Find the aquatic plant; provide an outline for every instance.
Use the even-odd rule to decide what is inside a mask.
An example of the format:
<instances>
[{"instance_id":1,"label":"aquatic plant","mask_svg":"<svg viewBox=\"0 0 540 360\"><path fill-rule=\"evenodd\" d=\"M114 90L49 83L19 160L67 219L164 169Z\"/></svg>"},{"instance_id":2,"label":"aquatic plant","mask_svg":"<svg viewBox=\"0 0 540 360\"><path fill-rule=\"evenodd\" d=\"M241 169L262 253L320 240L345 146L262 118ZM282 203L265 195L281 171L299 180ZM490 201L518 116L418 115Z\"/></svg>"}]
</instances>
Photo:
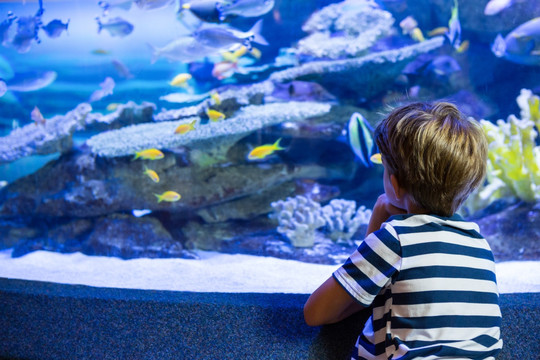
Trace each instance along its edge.
<instances>
[{"instance_id":1,"label":"aquatic plant","mask_svg":"<svg viewBox=\"0 0 540 360\"><path fill-rule=\"evenodd\" d=\"M301 29L311 34L298 42L298 49L300 53L314 56L320 58L327 58L334 59L358 56L364 52L380 38L390 34L394 20L390 13L379 8L373 1L361 0L349 0L339 3L331 4L314 13L306 22Z\"/></svg>"},{"instance_id":2,"label":"aquatic plant","mask_svg":"<svg viewBox=\"0 0 540 360\"><path fill-rule=\"evenodd\" d=\"M534 122L537 129L540 129L540 96L533 94L532 90L526 89L521 89L520 94L516 100L520 109L520 113L521 119L528 119Z\"/></svg>"},{"instance_id":3,"label":"aquatic plant","mask_svg":"<svg viewBox=\"0 0 540 360\"><path fill-rule=\"evenodd\" d=\"M342 199L334 199L328 204L321 209L322 215L325 220L326 229L331 240L340 242L350 240L359 228L360 226L368 223L372 213L372 211L361 205L357 210L356 208L356 202Z\"/></svg>"},{"instance_id":4,"label":"aquatic plant","mask_svg":"<svg viewBox=\"0 0 540 360\"><path fill-rule=\"evenodd\" d=\"M157 123L134 125L102 133L94 136L87 141L93 153L103 157L111 157L128 156L146 148L156 148L161 149L187 146L205 150L219 148L218 153L225 154L226 150L240 139L254 131L286 121L296 121L327 113L330 109L330 105L313 102L291 102L262 105L252 105L241 108L233 117L219 122L212 122L202 125L197 125L195 130L182 135L174 134L175 129L181 124L192 122L197 117L192 117L177 121L166 121Z\"/></svg>"},{"instance_id":5,"label":"aquatic plant","mask_svg":"<svg viewBox=\"0 0 540 360\"><path fill-rule=\"evenodd\" d=\"M316 229L325 225L325 219L323 218L320 204L304 196L297 196L293 198L288 197L286 200L281 200L270 203L275 212L270 216L278 220L279 225L276 230L287 237L295 247L313 247L315 240Z\"/></svg>"}]
</instances>

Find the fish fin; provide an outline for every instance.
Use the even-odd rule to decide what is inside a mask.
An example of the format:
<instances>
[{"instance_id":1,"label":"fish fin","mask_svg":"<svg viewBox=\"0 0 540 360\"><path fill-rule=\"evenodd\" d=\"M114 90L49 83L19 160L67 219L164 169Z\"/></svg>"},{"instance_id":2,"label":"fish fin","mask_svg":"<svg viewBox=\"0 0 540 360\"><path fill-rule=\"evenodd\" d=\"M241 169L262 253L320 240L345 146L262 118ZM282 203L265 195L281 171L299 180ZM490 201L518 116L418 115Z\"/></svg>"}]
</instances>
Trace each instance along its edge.
<instances>
[{"instance_id":1,"label":"fish fin","mask_svg":"<svg viewBox=\"0 0 540 360\"><path fill-rule=\"evenodd\" d=\"M98 35L101 31L103 27L102 23L101 22L99 17L96 17L95 20L97 21L98 27L98 33L97 31Z\"/></svg>"},{"instance_id":2,"label":"fish fin","mask_svg":"<svg viewBox=\"0 0 540 360\"><path fill-rule=\"evenodd\" d=\"M154 194L157 198L158 199L158 203L161 203L159 202L163 201L163 197L162 196L158 194Z\"/></svg>"},{"instance_id":3,"label":"fish fin","mask_svg":"<svg viewBox=\"0 0 540 360\"><path fill-rule=\"evenodd\" d=\"M282 139L283 138L278 138L278 139L273 145L273 147L277 150L283 150L286 149L280 146L280 142Z\"/></svg>"},{"instance_id":4,"label":"fish fin","mask_svg":"<svg viewBox=\"0 0 540 360\"><path fill-rule=\"evenodd\" d=\"M253 34L253 41L261 45L268 46L269 44L265 38L261 35L263 19L257 21L254 25L249 31L249 33ZM247 48L250 50L251 52L251 48Z\"/></svg>"}]
</instances>

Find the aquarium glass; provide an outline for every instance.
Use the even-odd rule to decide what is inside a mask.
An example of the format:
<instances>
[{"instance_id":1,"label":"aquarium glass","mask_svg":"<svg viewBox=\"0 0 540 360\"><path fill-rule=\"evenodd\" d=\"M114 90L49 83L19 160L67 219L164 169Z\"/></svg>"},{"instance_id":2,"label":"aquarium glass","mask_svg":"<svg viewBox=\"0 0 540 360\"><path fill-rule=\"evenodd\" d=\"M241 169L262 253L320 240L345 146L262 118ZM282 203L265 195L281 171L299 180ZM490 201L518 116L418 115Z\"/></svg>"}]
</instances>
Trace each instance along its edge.
<instances>
[{"instance_id":1,"label":"aquarium glass","mask_svg":"<svg viewBox=\"0 0 540 360\"><path fill-rule=\"evenodd\" d=\"M539 259L540 255L540 148L537 134L540 124L540 7L536 1L396 0L297 0L104 0L0 1L0 249L16 259L38 250L124 258L183 258L198 262L205 251L271 257L318 264L341 264L363 239L372 207L383 188L382 169L373 140L373 128L394 107L418 101L449 101L480 123L489 140L488 178L460 209L460 215L478 222L498 261Z\"/></svg>"}]
</instances>

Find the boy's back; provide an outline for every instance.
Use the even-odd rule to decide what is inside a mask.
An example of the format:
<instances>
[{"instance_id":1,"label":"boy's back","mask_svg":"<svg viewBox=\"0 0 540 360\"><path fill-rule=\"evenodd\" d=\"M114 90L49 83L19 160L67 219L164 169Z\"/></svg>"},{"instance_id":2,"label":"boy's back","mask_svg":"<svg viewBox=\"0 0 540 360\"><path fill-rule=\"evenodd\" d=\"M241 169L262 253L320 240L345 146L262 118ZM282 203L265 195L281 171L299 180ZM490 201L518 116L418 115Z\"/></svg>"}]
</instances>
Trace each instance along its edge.
<instances>
[{"instance_id":1,"label":"boy's back","mask_svg":"<svg viewBox=\"0 0 540 360\"><path fill-rule=\"evenodd\" d=\"M357 343L359 357L370 359L408 359L430 357L470 358L485 359L494 358L501 348L500 331L501 316L499 308L493 258L488 245L478 232L476 224L464 221L458 215L448 218L426 215L398 215L389 219L382 229L371 234L345 264L334 273L334 277L356 300L365 305L373 304L373 313ZM377 295L366 297L366 293Z\"/></svg>"}]
</instances>

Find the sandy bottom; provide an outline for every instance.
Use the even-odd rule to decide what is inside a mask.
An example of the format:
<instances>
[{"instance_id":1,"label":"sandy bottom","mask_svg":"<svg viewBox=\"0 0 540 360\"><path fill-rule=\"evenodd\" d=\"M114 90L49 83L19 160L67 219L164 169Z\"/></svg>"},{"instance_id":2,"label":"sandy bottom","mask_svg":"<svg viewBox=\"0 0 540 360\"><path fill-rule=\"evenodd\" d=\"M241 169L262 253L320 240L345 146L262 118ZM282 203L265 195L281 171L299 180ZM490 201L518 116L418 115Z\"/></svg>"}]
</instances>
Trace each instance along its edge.
<instances>
[{"instance_id":1,"label":"sandy bottom","mask_svg":"<svg viewBox=\"0 0 540 360\"><path fill-rule=\"evenodd\" d=\"M2 250L0 254L0 277L103 287L202 292L246 292L269 293L312 293L339 266L311 264L290 260L284 260L271 257L261 257L246 255L234 255L211 252L199 251L200 260L175 259L149 259L145 258L126 260L112 257L96 256L88 256L81 253L63 254L44 251L36 251L19 258L10 258L11 250ZM497 276L500 293L540 292L540 261L513 261L497 263Z\"/></svg>"}]
</instances>

